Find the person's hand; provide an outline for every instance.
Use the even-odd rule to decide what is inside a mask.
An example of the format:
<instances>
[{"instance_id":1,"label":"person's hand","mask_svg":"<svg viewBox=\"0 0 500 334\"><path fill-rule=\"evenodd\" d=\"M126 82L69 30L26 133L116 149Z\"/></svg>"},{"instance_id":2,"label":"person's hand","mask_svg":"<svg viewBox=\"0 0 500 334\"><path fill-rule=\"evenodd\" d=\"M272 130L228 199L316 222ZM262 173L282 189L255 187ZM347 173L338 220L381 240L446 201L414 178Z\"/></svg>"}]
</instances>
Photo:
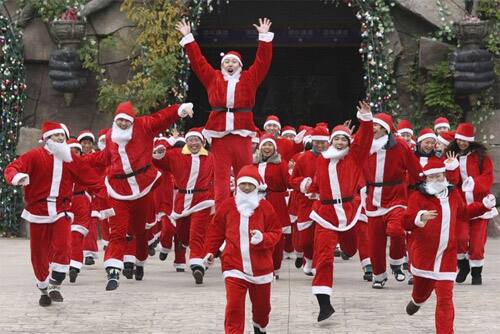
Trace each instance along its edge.
<instances>
[{"instance_id":1,"label":"person's hand","mask_svg":"<svg viewBox=\"0 0 500 334\"><path fill-rule=\"evenodd\" d=\"M21 186L27 186L29 183L29 176L27 175L23 177L18 181L18 185Z\"/></svg>"},{"instance_id":2,"label":"person's hand","mask_svg":"<svg viewBox=\"0 0 500 334\"><path fill-rule=\"evenodd\" d=\"M346 127L350 129L351 133L354 133L354 130L356 126L354 125L352 125L352 120L350 119L346 121L342 124Z\"/></svg>"},{"instance_id":3,"label":"person's hand","mask_svg":"<svg viewBox=\"0 0 500 334\"><path fill-rule=\"evenodd\" d=\"M444 163L447 164L452 164L456 159L457 161L457 154L454 152L448 151L450 152L446 152L446 156L447 158Z\"/></svg>"},{"instance_id":4,"label":"person's hand","mask_svg":"<svg viewBox=\"0 0 500 334\"><path fill-rule=\"evenodd\" d=\"M215 257L214 256L212 253L208 253L203 259L203 262L207 268L212 265L213 265Z\"/></svg>"},{"instance_id":5,"label":"person's hand","mask_svg":"<svg viewBox=\"0 0 500 334\"><path fill-rule=\"evenodd\" d=\"M183 118L188 117L192 118L194 113L193 110L193 104L191 103L183 103L179 108L178 113L179 117Z\"/></svg>"},{"instance_id":6,"label":"person's hand","mask_svg":"<svg viewBox=\"0 0 500 334\"><path fill-rule=\"evenodd\" d=\"M438 215L438 214L437 210L431 210L423 212L420 218L421 222L425 223L424 224L424 225L430 220L435 219Z\"/></svg>"},{"instance_id":7,"label":"person's hand","mask_svg":"<svg viewBox=\"0 0 500 334\"><path fill-rule=\"evenodd\" d=\"M189 35L191 32L191 27L189 23L184 19L181 20L183 21L178 22L175 27L176 27L176 30L180 32L183 36Z\"/></svg>"},{"instance_id":8,"label":"person's hand","mask_svg":"<svg viewBox=\"0 0 500 334\"><path fill-rule=\"evenodd\" d=\"M267 18L259 18L259 25L253 24L253 25L257 30L260 33L265 33L269 32L270 28L270 27L272 24L272 22Z\"/></svg>"},{"instance_id":9,"label":"person's hand","mask_svg":"<svg viewBox=\"0 0 500 334\"><path fill-rule=\"evenodd\" d=\"M252 245L256 245L263 241L263 235L261 231L257 230L252 230L250 231L251 237L251 241L250 241Z\"/></svg>"},{"instance_id":10,"label":"person's hand","mask_svg":"<svg viewBox=\"0 0 500 334\"><path fill-rule=\"evenodd\" d=\"M361 114L367 114L371 113L371 108L369 104L365 101L360 101L358 106L357 107L357 111Z\"/></svg>"},{"instance_id":11,"label":"person's hand","mask_svg":"<svg viewBox=\"0 0 500 334\"><path fill-rule=\"evenodd\" d=\"M484 206L488 209L493 209L496 205L496 199L494 195L492 194L488 194L490 195L485 196L482 201Z\"/></svg>"}]
</instances>

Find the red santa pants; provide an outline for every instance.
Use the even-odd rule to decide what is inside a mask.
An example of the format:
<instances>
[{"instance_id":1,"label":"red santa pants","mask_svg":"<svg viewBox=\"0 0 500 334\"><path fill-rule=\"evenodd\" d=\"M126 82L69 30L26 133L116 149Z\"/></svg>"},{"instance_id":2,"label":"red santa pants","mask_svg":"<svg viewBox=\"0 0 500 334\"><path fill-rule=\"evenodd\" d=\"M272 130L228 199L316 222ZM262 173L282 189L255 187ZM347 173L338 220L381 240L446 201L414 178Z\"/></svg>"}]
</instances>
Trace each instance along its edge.
<instances>
[{"instance_id":1,"label":"red santa pants","mask_svg":"<svg viewBox=\"0 0 500 334\"><path fill-rule=\"evenodd\" d=\"M71 257L70 266L81 270L83 260L84 237L88 234L91 223L90 210L90 200L83 194L73 196L71 209L74 215L74 219L71 225Z\"/></svg>"},{"instance_id":2,"label":"red santa pants","mask_svg":"<svg viewBox=\"0 0 500 334\"><path fill-rule=\"evenodd\" d=\"M164 215L161 219L161 226L160 240L161 248L160 252L165 253L169 253L172 248L172 240L176 232L176 228L168 216Z\"/></svg>"},{"instance_id":3,"label":"red santa pants","mask_svg":"<svg viewBox=\"0 0 500 334\"><path fill-rule=\"evenodd\" d=\"M34 273L37 280L37 286L41 289L47 288L48 284L48 278L50 267L54 272L67 273L69 269L70 257L70 245L71 223L69 218L63 217L52 223L44 224L30 223L30 243L31 261Z\"/></svg>"},{"instance_id":4,"label":"red santa pants","mask_svg":"<svg viewBox=\"0 0 500 334\"><path fill-rule=\"evenodd\" d=\"M435 313L435 318L436 334L449 334L454 333L453 325L454 321L453 287L454 283L453 281L441 280L434 280L422 277L414 276L413 279L413 285L412 298L413 302L419 305L425 302L430 296L433 290L435 291L437 299Z\"/></svg>"},{"instance_id":5,"label":"red santa pants","mask_svg":"<svg viewBox=\"0 0 500 334\"><path fill-rule=\"evenodd\" d=\"M316 272L312 282L312 290L313 294L331 294L333 283L334 259L334 254L337 243L340 243L340 247L347 255L352 256L356 253L357 247L356 232L355 227L343 232L327 229L318 224L316 224L314 239L314 257L313 261Z\"/></svg>"},{"instance_id":6,"label":"red santa pants","mask_svg":"<svg viewBox=\"0 0 500 334\"><path fill-rule=\"evenodd\" d=\"M107 246L109 242L110 233L109 228L109 223L108 219L104 219L99 221L101 233L102 241L104 246Z\"/></svg>"},{"instance_id":7,"label":"red santa pants","mask_svg":"<svg viewBox=\"0 0 500 334\"><path fill-rule=\"evenodd\" d=\"M184 245L190 247L190 251L189 266L199 266L204 267L203 258L205 256L204 247L204 243L208 225L209 225L211 217L211 208L207 208L200 211L195 212L188 216L176 220L176 222L180 228L180 238ZM189 229L188 233L184 230Z\"/></svg>"},{"instance_id":8,"label":"red santa pants","mask_svg":"<svg viewBox=\"0 0 500 334\"><path fill-rule=\"evenodd\" d=\"M83 244L84 252L84 256L87 257L91 257L95 259L99 258L98 257L98 246L97 242L98 236L98 229L97 227L98 223L98 219L92 216L91 221L89 227L89 232L84 239L84 246Z\"/></svg>"},{"instance_id":9,"label":"red santa pants","mask_svg":"<svg viewBox=\"0 0 500 334\"><path fill-rule=\"evenodd\" d=\"M314 249L314 238L315 228L315 224L313 221L313 224L305 229L303 230L298 231L299 235L299 239L300 247L302 250L305 258L311 260L313 259Z\"/></svg>"},{"instance_id":10,"label":"red santa pants","mask_svg":"<svg viewBox=\"0 0 500 334\"><path fill-rule=\"evenodd\" d=\"M300 236L299 232L297 228L297 224L296 223L292 223L291 225L292 229L292 241L293 247L296 253L297 257L303 257L303 248L300 242Z\"/></svg>"},{"instance_id":11,"label":"red santa pants","mask_svg":"<svg viewBox=\"0 0 500 334\"><path fill-rule=\"evenodd\" d=\"M284 241L284 251L288 253L292 253L294 250L292 238L292 233L283 233Z\"/></svg>"},{"instance_id":12,"label":"red santa pants","mask_svg":"<svg viewBox=\"0 0 500 334\"><path fill-rule=\"evenodd\" d=\"M271 287L271 283L261 284L256 284L237 278L229 277L225 279L226 295L226 299L225 320L224 325L226 334L240 334L244 333L245 321L245 302L247 291L248 291L252 306L252 316L254 325L264 332L269 322L269 316L271 309L271 302L270 297Z\"/></svg>"},{"instance_id":13,"label":"red santa pants","mask_svg":"<svg viewBox=\"0 0 500 334\"><path fill-rule=\"evenodd\" d=\"M285 244L285 235L283 234L278 243L274 246L273 255L274 270L277 271L281 268L281 264L283 259L283 252Z\"/></svg>"},{"instance_id":14,"label":"red santa pants","mask_svg":"<svg viewBox=\"0 0 500 334\"><path fill-rule=\"evenodd\" d=\"M211 152L214 156L214 190L216 206L220 205L220 203L230 196L230 186L231 166L235 177L242 167L249 164L252 164L252 145L250 137L245 137L230 134L220 138L213 138Z\"/></svg>"},{"instance_id":15,"label":"red santa pants","mask_svg":"<svg viewBox=\"0 0 500 334\"><path fill-rule=\"evenodd\" d=\"M105 252L105 260L104 264L106 268L113 267L123 269L123 259L126 247L126 236L129 231L134 235L136 242L136 257L139 262L145 262L148 256L148 250L145 226L146 222L150 222L155 220L153 198L151 192L138 199L129 201L123 201L114 199L110 199L116 215L109 218L110 230L110 237L109 244Z\"/></svg>"},{"instance_id":16,"label":"red santa pants","mask_svg":"<svg viewBox=\"0 0 500 334\"><path fill-rule=\"evenodd\" d=\"M396 208L381 216L368 218L368 229L370 257L372 263L374 278L375 280L380 281L386 278L386 262L387 228L391 224L400 224L403 218L404 212L404 208ZM390 237L389 261L391 265L402 265L404 262L404 258L406 253L405 246L405 240L404 235L400 236L394 236Z\"/></svg>"},{"instance_id":17,"label":"red santa pants","mask_svg":"<svg viewBox=\"0 0 500 334\"><path fill-rule=\"evenodd\" d=\"M487 230L488 220L482 219L473 219L475 220L459 221L458 226L458 253L460 258L465 258L467 253L471 267L482 267L484 264L484 258L485 246L487 238Z\"/></svg>"},{"instance_id":18,"label":"red santa pants","mask_svg":"<svg viewBox=\"0 0 500 334\"><path fill-rule=\"evenodd\" d=\"M356 232L357 242L358 253L361 264L363 267L371 263L370 258L369 244L368 229L368 224L362 221L358 221L358 222L354 228Z\"/></svg>"}]
</instances>

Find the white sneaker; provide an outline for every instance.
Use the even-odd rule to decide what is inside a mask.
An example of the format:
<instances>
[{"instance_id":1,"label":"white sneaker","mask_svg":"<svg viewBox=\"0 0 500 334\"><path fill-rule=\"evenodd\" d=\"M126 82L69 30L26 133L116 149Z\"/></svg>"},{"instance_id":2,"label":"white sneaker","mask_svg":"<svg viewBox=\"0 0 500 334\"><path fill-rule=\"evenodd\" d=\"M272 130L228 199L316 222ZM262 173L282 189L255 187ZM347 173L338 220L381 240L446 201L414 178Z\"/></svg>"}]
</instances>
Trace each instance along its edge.
<instances>
[{"instance_id":1,"label":"white sneaker","mask_svg":"<svg viewBox=\"0 0 500 334\"><path fill-rule=\"evenodd\" d=\"M304 273L308 276L314 276L312 265L312 260L308 259L304 257L305 264L303 268Z\"/></svg>"}]
</instances>

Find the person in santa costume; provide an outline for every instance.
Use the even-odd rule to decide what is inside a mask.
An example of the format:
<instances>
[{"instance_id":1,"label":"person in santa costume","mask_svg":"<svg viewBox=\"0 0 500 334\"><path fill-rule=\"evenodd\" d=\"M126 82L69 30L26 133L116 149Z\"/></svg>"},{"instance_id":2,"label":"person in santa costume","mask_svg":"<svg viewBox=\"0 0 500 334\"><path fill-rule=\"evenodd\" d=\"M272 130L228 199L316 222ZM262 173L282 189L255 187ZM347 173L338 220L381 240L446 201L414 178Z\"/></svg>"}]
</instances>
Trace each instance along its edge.
<instances>
[{"instance_id":1,"label":"person in santa costume","mask_svg":"<svg viewBox=\"0 0 500 334\"><path fill-rule=\"evenodd\" d=\"M439 117L435 119L434 124L434 130L436 134L436 135L440 135L443 132L450 131L451 129L450 123L448 119L444 117Z\"/></svg>"},{"instance_id":2,"label":"person in santa costume","mask_svg":"<svg viewBox=\"0 0 500 334\"><path fill-rule=\"evenodd\" d=\"M284 236L291 233L290 218L288 214L286 199L289 181L288 163L282 159L277 150L278 146L272 134L266 134L261 137L261 141L259 145L259 150L254 156L254 164L258 169L259 173L267 187L266 190L266 199L270 202L279 218L282 228L283 238L281 238L275 247L273 252L274 272L276 279L279 279L279 272L283 258L284 244L285 241Z\"/></svg>"},{"instance_id":3,"label":"person in santa costume","mask_svg":"<svg viewBox=\"0 0 500 334\"><path fill-rule=\"evenodd\" d=\"M461 192L462 197L467 204L479 201L485 196L489 194L492 186L494 177L493 172L493 164L492 159L488 156L486 148L483 144L475 141L475 131L474 126L470 123L460 123L455 134L455 140L447 147L446 152L457 154L459 163L456 170L459 175L457 185ZM456 282L463 283L470 272L472 276L472 285L482 285L482 271L484 264L484 253L487 236L487 228L488 220L498 215L498 209L494 208L485 214L471 217L471 219L461 219L460 222L458 241L458 265L459 271L456 278Z\"/></svg>"},{"instance_id":4,"label":"person in santa costume","mask_svg":"<svg viewBox=\"0 0 500 334\"><path fill-rule=\"evenodd\" d=\"M320 309L317 321L321 322L327 319L335 312L330 301L333 282L333 266L335 247L340 242L342 251L352 258L357 250L357 244L355 226L358 221L362 208L361 201L357 193L362 166L359 162L367 160L373 135L372 115L368 103L360 101L357 116L360 122L360 127L355 141L351 143L352 139L351 131L347 126L339 125L334 128L331 135L332 145L314 162L317 166L315 175L312 184L306 188L306 192L319 194L319 200L313 207L310 218L316 222L314 245L314 265L316 272L312 284L312 292L317 298Z\"/></svg>"},{"instance_id":5,"label":"person in santa costume","mask_svg":"<svg viewBox=\"0 0 500 334\"><path fill-rule=\"evenodd\" d=\"M205 271L203 260L204 254L203 245L215 202L213 198L213 182L214 164L213 157L204 147L204 139L200 128L193 128L185 134L186 144L181 150L168 150L163 157L155 159L154 163L161 170L166 170L174 176L177 193L175 197L174 209L170 216L176 221L176 227L189 226L186 240L181 240L185 245L189 245L190 249L189 265L196 284L202 284Z\"/></svg>"},{"instance_id":6,"label":"person in santa costume","mask_svg":"<svg viewBox=\"0 0 500 334\"><path fill-rule=\"evenodd\" d=\"M406 119L403 119L398 122L397 133L409 146L413 151L416 147L416 143L413 139L414 132L413 127L410 121Z\"/></svg>"},{"instance_id":7,"label":"person in santa costume","mask_svg":"<svg viewBox=\"0 0 500 334\"><path fill-rule=\"evenodd\" d=\"M297 133L294 127L286 125L287 126L284 126L281 132L281 137L291 140L292 142L297 135Z\"/></svg>"},{"instance_id":8,"label":"person in santa costume","mask_svg":"<svg viewBox=\"0 0 500 334\"><path fill-rule=\"evenodd\" d=\"M266 119L263 127L265 132L272 135L274 138L278 148L277 150L283 160L288 162L295 154L301 152L303 149L302 139L305 134L305 129L298 134L299 135L295 134L293 140L280 136L281 129L281 125L280 121L278 117L274 115L269 115Z\"/></svg>"},{"instance_id":9,"label":"person in santa costume","mask_svg":"<svg viewBox=\"0 0 500 334\"><path fill-rule=\"evenodd\" d=\"M404 261L406 251L405 246L405 233L402 227L402 221L407 202L407 183L405 179L407 174L412 178L418 179L421 169L419 162L413 152L402 138L394 135L395 131L391 115L380 113L374 116L373 124L374 138L371 146L369 158L363 169L367 190L367 195L365 207L365 211L368 221L370 248L370 255L373 271L373 277L372 288L382 289L387 281L386 264L386 249L387 237L390 236L390 243L389 262L396 281L404 281L406 277L401 268Z\"/></svg>"},{"instance_id":10,"label":"person in santa costume","mask_svg":"<svg viewBox=\"0 0 500 334\"><path fill-rule=\"evenodd\" d=\"M411 256L411 270L414 276L413 288L411 301L406 305L406 312L410 315L414 315L429 297L434 290L437 298L435 316L436 334L454 333L454 320L453 287L456 273L457 240L458 220L462 217L474 217L479 216L495 207L495 197L490 194L481 199L481 202L472 202L466 205L459 191L449 184L445 176L446 168L444 162L437 160L432 160L423 169L425 181L418 191L413 193L409 198L407 210L404 217L404 225L405 229L412 231Z\"/></svg>"},{"instance_id":11,"label":"person in santa costume","mask_svg":"<svg viewBox=\"0 0 500 334\"><path fill-rule=\"evenodd\" d=\"M238 174L236 180L237 186L235 196L227 199L219 206L210 225L205 243L207 265L213 263L214 255L225 240L225 246L221 260L224 279L226 288L225 333L237 334L244 333L245 321L245 299L248 291L252 305L254 333L266 333L266 328L269 322L269 314L271 310L271 300L270 295L273 278L273 249L282 237L282 231L281 223L271 204L259 194L259 190L264 186L264 182L255 166L249 165L242 168Z\"/></svg>"},{"instance_id":12,"label":"person in santa costume","mask_svg":"<svg viewBox=\"0 0 500 334\"><path fill-rule=\"evenodd\" d=\"M313 276L313 264L312 264L314 249L314 221L309 217L312 210L312 206L318 195L308 191L317 169L318 161L321 157L321 153L325 151L329 145L329 132L327 127L319 126L313 129L311 133L312 145L312 149L303 153L296 162L289 182L295 191L300 192L298 200L298 209L297 228L299 235L299 242L304 254L305 263L303 269L304 273L309 276Z\"/></svg>"},{"instance_id":13,"label":"person in santa costume","mask_svg":"<svg viewBox=\"0 0 500 334\"><path fill-rule=\"evenodd\" d=\"M101 234L103 249L105 250L109 242L109 237L110 235L108 218L104 218L99 220ZM105 149L106 141L106 136L110 129L106 128L104 129L100 129L98 133L98 139L97 144L98 150L102 151ZM105 169L101 169L97 171L102 177L102 181L104 185L104 175L106 174Z\"/></svg>"},{"instance_id":14,"label":"person in santa costume","mask_svg":"<svg viewBox=\"0 0 500 334\"><path fill-rule=\"evenodd\" d=\"M456 131L445 131L447 132L442 132L437 136L437 140L435 150L436 155L439 157L443 157L445 154L446 149L453 140L454 142Z\"/></svg>"},{"instance_id":15,"label":"person in santa costume","mask_svg":"<svg viewBox=\"0 0 500 334\"><path fill-rule=\"evenodd\" d=\"M259 25L254 25L259 34L259 43L254 63L248 69L243 71L243 61L239 52L231 51L224 55L221 60L221 70L216 70L207 62L193 36L190 25L185 21L179 22L176 27L183 36L181 43L189 59L192 69L207 91L211 111L203 132L204 137L211 140L211 152L214 156L215 200L217 205L230 196L230 186L231 166L236 176L242 167L252 163L252 146L251 139L256 133L252 110L255 104L256 90L265 78L271 66L273 33L269 31L271 24L269 18L259 19Z\"/></svg>"},{"instance_id":16,"label":"person in santa costume","mask_svg":"<svg viewBox=\"0 0 500 334\"><path fill-rule=\"evenodd\" d=\"M105 252L104 263L108 277L106 291L115 290L119 284L119 275L122 269L127 240L127 235L133 235L136 241L136 280L138 274L141 279L144 273L144 266L148 253L145 224L155 221L153 196L151 190L156 184L162 173L152 163L153 139L162 131L168 128L181 117L193 116L193 105L189 103L171 106L147 116L137 117L133 104L129 101L118 104L116 110L113 125L106 140L106 149L88 156L91 163L97 166L108 166L104 182L108 192L115 215L109 218L110 232L110 239L109 244Z\"/></svg>"},{"instance_id":17,"label":"person in santa costume","mask_svg":"<svg viewBox=\"0 0 500 334\"><path fill-rule=\"evenodd\" d=\"M4 176L8 184L25 187L24 194L25 208L20 216L30 223L30 241L31 261L38 287L42 294L39 300L39 305L48 306L53 302L63 302L60 286L69 270L70 258L70 252L71 222L74 216L70 209L73 192L73 185L75 181L86 187L105 203L106 199L105 192L99 181L98 175L83 161L77 156L71 153L71 149L66 142L65 132L60 123L45 121L42 126L42 140L45 146L32 149L11 162L5 169Z\"/></svg>"}]
</instances>

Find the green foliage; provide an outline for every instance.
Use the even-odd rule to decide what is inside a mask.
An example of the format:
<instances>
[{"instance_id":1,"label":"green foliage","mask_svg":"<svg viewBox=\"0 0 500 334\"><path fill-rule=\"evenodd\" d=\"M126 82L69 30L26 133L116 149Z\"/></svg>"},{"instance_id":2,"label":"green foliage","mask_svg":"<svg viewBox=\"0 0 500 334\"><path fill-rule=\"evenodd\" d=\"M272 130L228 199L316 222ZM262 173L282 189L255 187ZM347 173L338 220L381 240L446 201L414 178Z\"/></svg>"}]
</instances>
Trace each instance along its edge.
<instances>
[{"instance_id":1,"label":"green foliage","mask_svg":"<svg viewBox=\"0 0 500 334\"><path fill-rule=\"evenodd\" d=\"M21 8L28 4L32 5L37 15L41 17L44 22L50 22L55 20L59 18L67 9L71 8L75 8L79 12L82 10L86 2L85 0L17 0L18 4Z\"/></svg>"},{"instance_id":2,"label":"green foliage","mask_svg":"<svg viewBox=\"0 0 500 334\"><path fill-rule=\"evenodd\" d=\"M478 11L479 17L483 20L489 20L491 25L491 30L490 34L486 38L485 45L488 50L493 54L500 57L500 0L482 0L479 2Z\"/></svg>"}]
</instances>

